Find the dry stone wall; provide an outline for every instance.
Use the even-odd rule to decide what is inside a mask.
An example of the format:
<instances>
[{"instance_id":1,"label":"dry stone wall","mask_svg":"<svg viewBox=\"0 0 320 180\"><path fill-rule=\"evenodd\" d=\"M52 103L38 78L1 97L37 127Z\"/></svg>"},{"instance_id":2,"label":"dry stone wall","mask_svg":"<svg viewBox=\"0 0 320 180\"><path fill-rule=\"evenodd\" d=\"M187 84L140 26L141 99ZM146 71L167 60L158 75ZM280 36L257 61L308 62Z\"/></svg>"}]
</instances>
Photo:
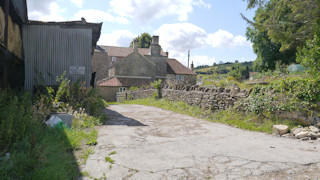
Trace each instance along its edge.
<instances>
[{"instance_id":1,"label":"dry stone wall","mask_svg":"<svg viewBox=\"0 0 320 180\"><path fill-rule=\"evenodd\" d=\"M205 110L210 110L213 112L219 110L223 110L233 106L235 102L241 98L245 98L248 97L249 93L247 90L241 91L239 87L235 86L231 89L219 88L207 88L196 86L198 85L192 86L179 85L172 87L167 86L161 89L162 97L170 101L181 101L194 106L198 106ZM139 89L139 90L124 92L122 92L127 94L121 97L126 97L127 100L131 100L144 98L153 97L153 95L156 91L156 89Z\"/></svg>"}]
</instances>

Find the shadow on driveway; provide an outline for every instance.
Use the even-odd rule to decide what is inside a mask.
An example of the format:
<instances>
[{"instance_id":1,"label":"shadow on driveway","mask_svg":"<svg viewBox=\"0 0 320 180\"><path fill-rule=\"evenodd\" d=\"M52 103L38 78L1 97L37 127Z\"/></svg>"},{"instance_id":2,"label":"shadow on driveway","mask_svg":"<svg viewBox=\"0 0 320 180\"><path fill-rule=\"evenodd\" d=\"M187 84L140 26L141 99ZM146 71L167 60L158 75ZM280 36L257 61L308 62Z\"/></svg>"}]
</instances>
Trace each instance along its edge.
<instances>
[{"instance_id":1,"label":"shadow on driveway","mask_svg":"<svg viewBox=\"0 0 320 180\"><path fill-rule=\"evenodd\" d=\"M107 114L108 118L104 125L118 125L135 126L148 126L134 119L126 117L119 113L115 111L108 109L106 109L105 112Z\"/></svg>"}]
</instances>

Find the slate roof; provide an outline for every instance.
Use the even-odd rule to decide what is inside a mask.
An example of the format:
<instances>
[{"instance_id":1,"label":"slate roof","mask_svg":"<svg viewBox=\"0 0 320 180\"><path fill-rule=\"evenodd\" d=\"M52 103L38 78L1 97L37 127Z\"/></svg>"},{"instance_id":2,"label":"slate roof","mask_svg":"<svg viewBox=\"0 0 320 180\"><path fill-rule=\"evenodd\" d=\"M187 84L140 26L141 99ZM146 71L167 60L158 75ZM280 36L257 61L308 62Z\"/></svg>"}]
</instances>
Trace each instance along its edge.
<instances>
[{"instance_id":1,"label":"slate roof","mask_svg":"<svg viewBox=\"0 0 320 180\"><path fill-rule=\"evenodd\" d=\"M196 73L186 67L178 61L175 59L167 59L167 73L169 74L173 74L190 75L196 75Z\"/></svg>"},{"instance_id":2,"label":"slate roof","mask_svg":"<svg viewBox=\"0 0 320 180\"><path fill-rule=\"evenodd\" d=\"M98 86L104 86L121 87L127 87L136 86L149 85L151 81L151 79L135 78L128 78L116 77L112 77L110 78L109 78L102 80L97 83Z\"/></svg>"},{"instance_id":3,"label":"slate roof","mask_svg":"<svg viewBox=\"0 0 320 180\"><path fill-rule=\"evenodd\" d=\"M108 46L97 45L95 51L96 52L107 52L110 57L114 56L115 57L125 57L129 55L129 54L133 52L133 48L128 47L124 47ZM150 49L148 48L138 48L138 52L143 55L150 55ZM166 56L166 53L161 50L161 55Z\"/></svg>"}]
</instances>

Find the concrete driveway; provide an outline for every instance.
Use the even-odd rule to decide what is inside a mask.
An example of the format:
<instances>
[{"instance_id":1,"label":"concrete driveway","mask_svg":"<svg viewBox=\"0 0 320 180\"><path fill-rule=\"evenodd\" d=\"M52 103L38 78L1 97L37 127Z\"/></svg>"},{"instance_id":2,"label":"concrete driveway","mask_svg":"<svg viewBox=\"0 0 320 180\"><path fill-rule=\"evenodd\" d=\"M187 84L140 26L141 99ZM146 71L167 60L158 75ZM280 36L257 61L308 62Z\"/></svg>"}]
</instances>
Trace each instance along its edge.
<instances>
[{"instance_id":1,"label":"concrete driveway","mask_svg":"<svg viewBox=\"0 0 320 180\"><path fill-rule=\"evenodd\" d=\"M179 114L158 108L139 105L111 105L107 110L109 119L105 125L99 127L98 144L95 148L94 153L90 155L82 170L88 173L90 177L83 177L83 179L97 178L116 179L238 179L320 179L320 140L310 142L276 137L268 134L248 131ZM110 157L114 163L104 161L106 157ZM114 150L115 154L109 155Z\"/></svg>"}]
</instances>

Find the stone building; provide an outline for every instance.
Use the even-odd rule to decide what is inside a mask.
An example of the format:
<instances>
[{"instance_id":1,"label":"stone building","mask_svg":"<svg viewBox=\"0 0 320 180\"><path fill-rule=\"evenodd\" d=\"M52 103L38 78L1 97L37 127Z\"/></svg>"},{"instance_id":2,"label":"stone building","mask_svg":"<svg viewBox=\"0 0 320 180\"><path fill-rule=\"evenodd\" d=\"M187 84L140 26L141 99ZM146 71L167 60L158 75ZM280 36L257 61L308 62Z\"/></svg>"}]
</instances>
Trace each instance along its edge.
<instances>
[{"instance_id":1,"label":"stone building","mask_svg":"<svg viewBox=\"0 0 320 180\"><path fill-rule=\"evenodd\" d=\"M147 85L154 80L161 79L165 81L169 79L181 81L187 79L191 79L193 84L195 83L196 75L193 71L187 68L178 61L176 59L168 58L168 53L163 52L159 43L159 36L153 36L150 48L138 48L135 43L133 48L108 46L97 46L92 61L92 72L96 72L97 81L96 86L99 90L100 94L106 99L110 101L116 101L116 93L123 91L130 87L135 86Z\"/></svg>"}]
</instances>

